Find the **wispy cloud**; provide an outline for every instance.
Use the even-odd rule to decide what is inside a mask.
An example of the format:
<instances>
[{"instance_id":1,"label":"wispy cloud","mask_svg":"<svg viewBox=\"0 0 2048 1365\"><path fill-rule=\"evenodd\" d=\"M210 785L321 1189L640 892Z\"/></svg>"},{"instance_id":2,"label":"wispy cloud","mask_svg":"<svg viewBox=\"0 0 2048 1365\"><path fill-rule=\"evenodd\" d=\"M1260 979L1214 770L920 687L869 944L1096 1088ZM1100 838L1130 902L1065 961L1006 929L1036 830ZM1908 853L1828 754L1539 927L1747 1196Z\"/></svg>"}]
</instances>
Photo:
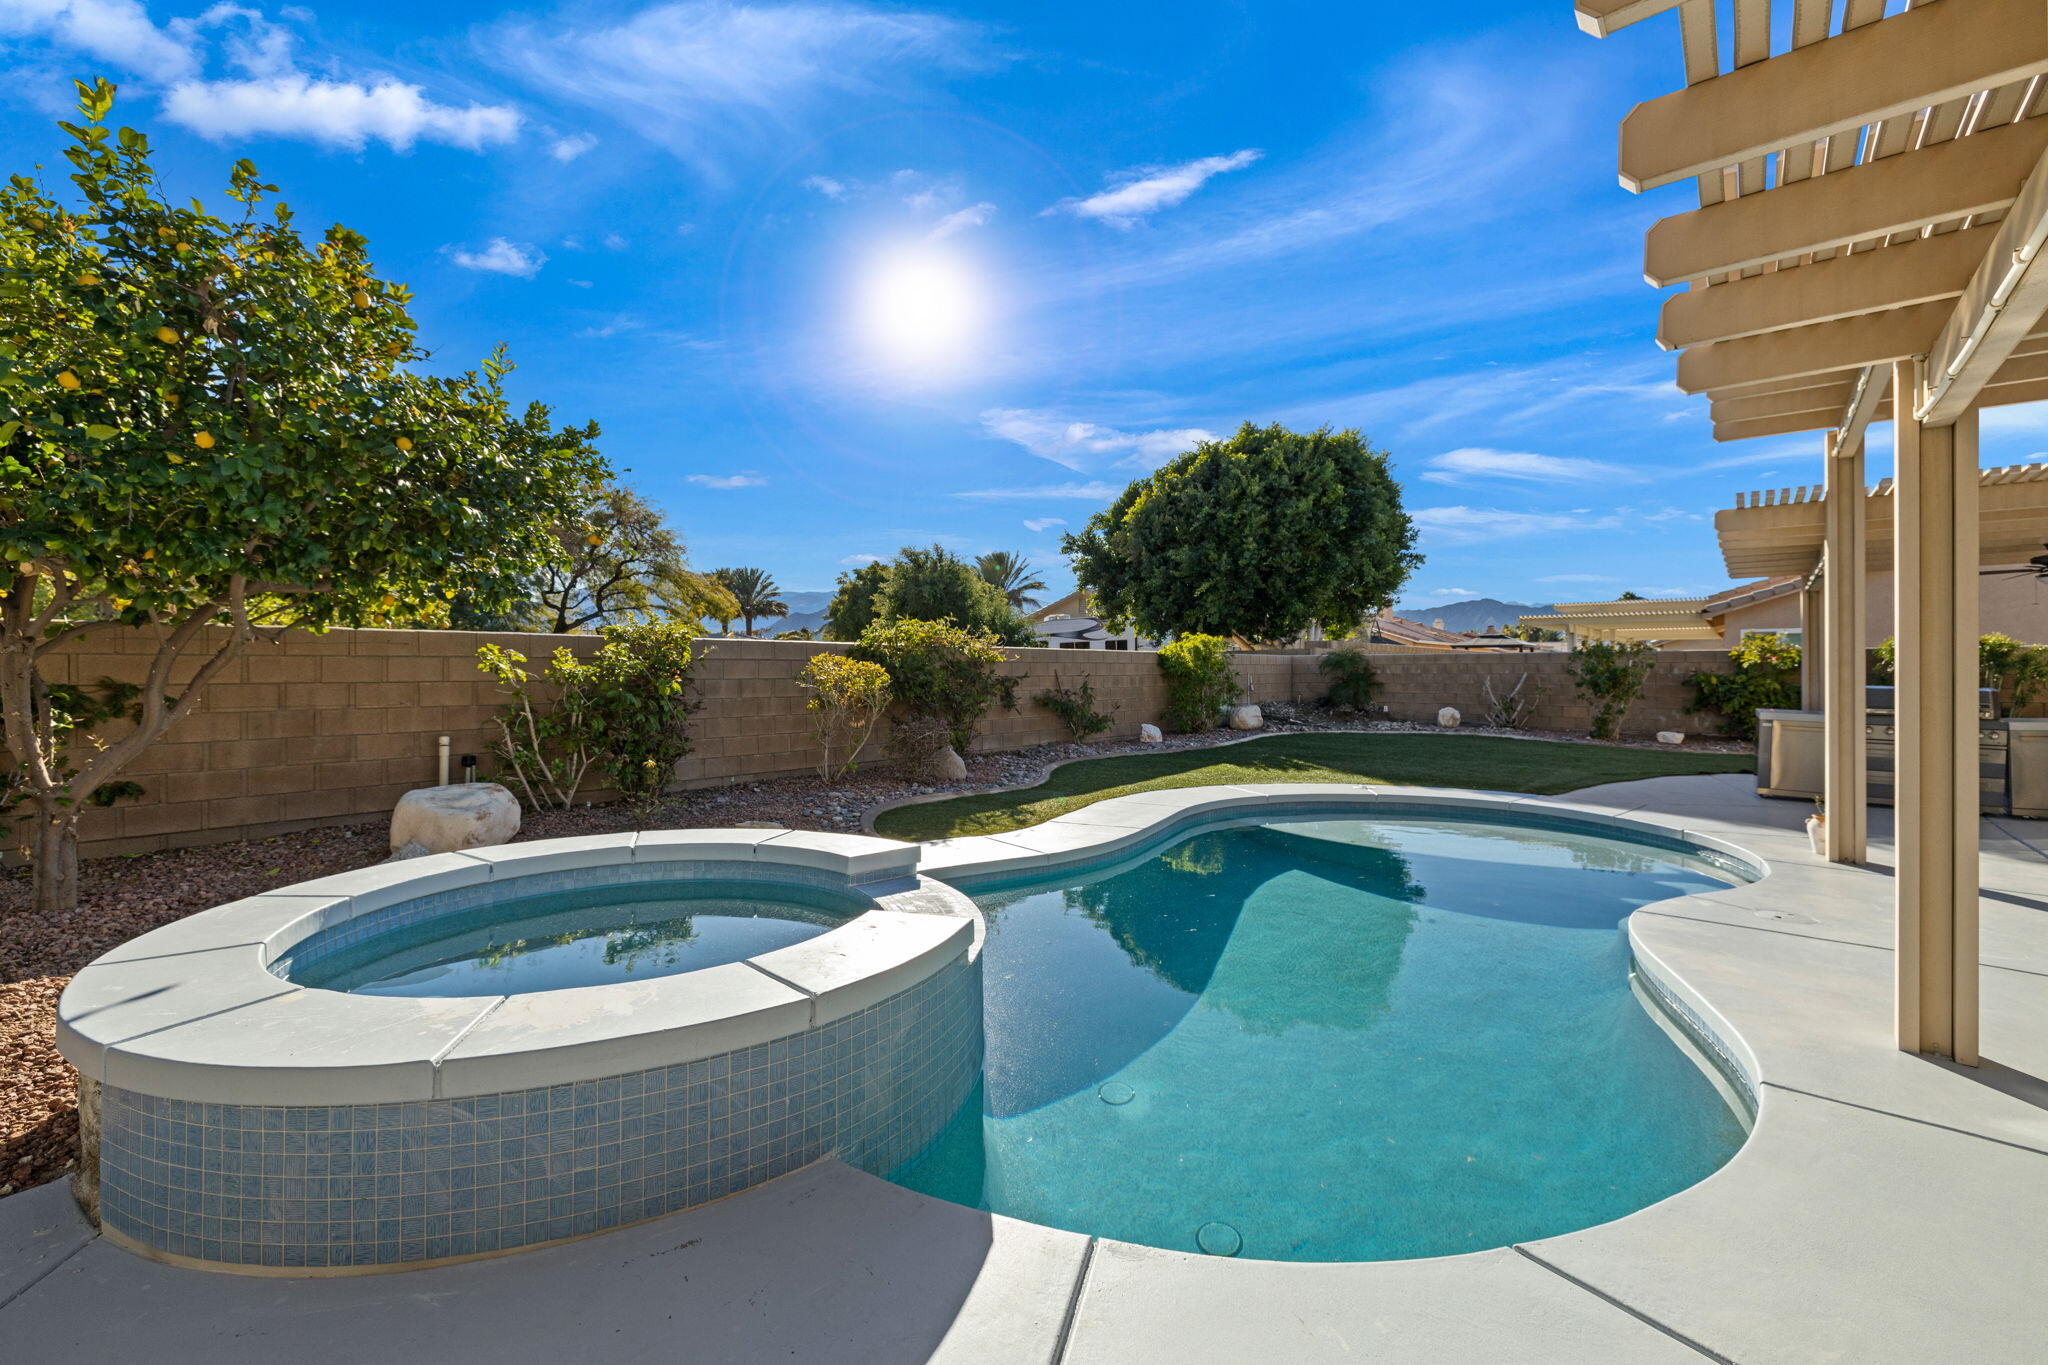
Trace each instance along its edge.
<instances>
[{"instance_id":1,"label":"wispy cloud","mask_svg":"<svg viewBox=\"0 0 2048 1365\"><path fill-rule=\"evenodd\" d=\"M1455 484L1505 479L1541 483L1604 483L1639 481L1643 476L1619 465L1587 459L1470 447L1446 452L1429 459L1430 470L1421 476L1425 481Z\"/></svg>"},{"instance_id":2,"label":"wispy cloud","mask_svg":"<svg viewBox=\"0 0 2048 1365\"><path fill-rule=\"evenodd\" d=\"M1101 482L995 488L957 492L951 495L964 500L983 501L1084 500L1108 502L1123 491L1121 487Z\"/></svg>"},{"instance_id":3,"label":"wispy cloud","mask_svg":"<svg viewBox=\"0 0 2048 1365\"><path fill-rule=\"evenodd\" d=\"M686 476L686 481L709 489L726 490L764 486L768 482L766 478L750 472L726 475L693 474Z\"/></svg>"},{"instance_id":4,"label":"wispy cloud","mask_svg":"<svg viewBox=\"0 0 2048 1365\"><path fill-rule=\"evenodd\" d=\"M157 27L139 0L0 0L0 36L40 39L55 47L75 52L157 80L167 80L189 75L199 66L189 33Z\"/></svg>"},{"instance_id":5,"label":"wispy cloud","mask_svg":"<svg viewBox=\"0 0 2048 1365\"><path fill-rule=\"evenodd\" d=\"M855 553L841 558L838 563L841 567L856 568L872 563L881 562L884 557L876 554L864 553Z\"/></svg>"},{"instance_id":6,"label":"wispy cloud","mask_svg":"<svg viewBox=\"0 0 2048 1365\"><path fill-rule=\"evenodd\" d=\"M1045 211L1094 219L1119 228L1132 228L1152 213L1181 204L1215 176L1247 167L1262 157L1260 149L1244 149L1230 154L1205 157L1171 166L1141 167L1117 177L1111 188L1084 198L1066 200Z\"/></svg>"},{"instance_id":7,"label":"wispy cloud","mask_svg":"<svg viewBox=\"0 0 2048 1365\"><path fill-rule=\"evenodd\" d=\"M596 147L599 140L595 135L586 133L558 137L549 146L550 155L556 160L563 163L572 162Z\"/></svg>"},{"instance_id":8,"label":"wispy cloud","mask_svg":"<svg viewBox=\"0 0 2048 1365\"><path fill-rule=\"evenodd\" d=\"M1067 525L1066 519L1055 517L1025 519L1022 524L1025 528L1035 533L1042 533L1052 528Z\"/></svg>"},{"instance_id":9,"label":"wispy cloud","mask_svg":"<svg viewBox=\"0 0 2048 1365\"><path fill-rule=\"evenodd\" d=\"M803 187L814 191L829 199L836 200L844 199L849 193L848 187L844 182L825 175L813 175L804 179L801 183Z\"/></svg>"},{"instance_id":10,"label":"wispy cloud","mask_svg":"<svg viewBox=\"0 0 2048 1365\"><path fill-rule=\"evenodd\" d=\"M473 251L462 248L449 248L452 262L460 268L532 279L547 259L544 253L529 245L516 244L503 237L494 237L481 250Z\"/></svg>"},{"instance_id":11,"label":"wispy cloud","mask_svg":"<svg viewBox=\"0 0 2048 1365\"><path fill-rule=\"evenodd\" d=\"M797 0L793 3L740 4L719 0L680 0L644 7L612 22L516 19L485 31L478 41L487 59L552 95L616 117L641 134L714 173L731 145L770 130L799 126L829 98L901 96L919 91L929 73L972 70L994 60L980 27L949 16L906 9L881 9L839 0Z\"/></svg>"},{"instance_id":12,"label":"wispy cloud","mask_svg":"<svg viewBox=\"0 0 2048 1365\"><path fill-rule=\"evenodd\" d=\"M982 226L990 221L996 211L995 204L982 202L960 209L946 215L927 233L928 240L942 240L963 231Z\"/></svg>"},{"instance_id":13,"label":"wispy cloud","mask_svg":"<svg viewBox=\"0 0 2048 1365\"><path fill-rule=\"evenodd\" d=\"M1544 512L1462 506L1416 509L1410 515L1432 541L1446 545L1474 544L1505 538L1615 528L1620 524L1616 517L1585 512Z\"/></svg>"},{"instance_id":14,"label":"wispy cloud","mask_svg":"<svg viewBox=\"0 0 2048 1365\"><path fill-rule=\"evenodd\" d=\"M1203 442L1216 439L1211 432L1198 428L1160 428L1144 431L1132 431L1069 419L1042 409L990 408L980 414L983 429L990 435L1017 444L1029 452L1082 474L1094 473L1116 465L1149 470Z\"/></svg>"},{"instance_id":15,"label":"wispy cloud","mask_svg":"<svg viewBox=\"0 0 2048 1365\"><path fill-rule=\"evenodd\" d=\"M1613 576L1589 573L1563 573L1539 577L1535 581L1540 583L1561 585L1572 584L1594 584L1618 581Z\"/></svg>"}]
</instances>

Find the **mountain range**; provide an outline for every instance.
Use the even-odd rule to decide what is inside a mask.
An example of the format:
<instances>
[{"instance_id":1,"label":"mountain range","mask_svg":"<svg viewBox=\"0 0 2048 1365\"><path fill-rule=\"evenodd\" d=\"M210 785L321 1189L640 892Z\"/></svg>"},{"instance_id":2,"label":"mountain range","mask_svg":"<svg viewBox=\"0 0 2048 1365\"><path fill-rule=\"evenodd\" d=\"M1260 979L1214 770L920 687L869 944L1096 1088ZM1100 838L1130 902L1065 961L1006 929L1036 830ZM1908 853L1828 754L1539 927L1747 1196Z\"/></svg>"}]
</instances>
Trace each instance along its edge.
<instances>
[{"instance_id":1,"label":"mountain range","mask_svg":"<svg viewBox=\"0 0 2048 1365\"><path fill-rule=\"evenodd\" d=\"M1513 625L1520 615L1549 613L1553 608L1547 604L1511 603L1488 597L1438 605L1396 605L1397 615L1429 625L1441 624L1444 629L1459 632L1480 632L1491 626L1497 627Z\"/></svg>"}]
</instances>

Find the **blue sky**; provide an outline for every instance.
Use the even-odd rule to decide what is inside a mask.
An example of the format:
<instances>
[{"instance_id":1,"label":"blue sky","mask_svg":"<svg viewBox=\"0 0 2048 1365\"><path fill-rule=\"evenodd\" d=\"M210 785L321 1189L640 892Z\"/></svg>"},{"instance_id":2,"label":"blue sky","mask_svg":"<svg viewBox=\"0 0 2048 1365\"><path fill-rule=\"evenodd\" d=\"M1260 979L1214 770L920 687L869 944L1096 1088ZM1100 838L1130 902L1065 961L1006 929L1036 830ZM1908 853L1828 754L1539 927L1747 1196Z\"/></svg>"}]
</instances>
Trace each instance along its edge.
<instances>
[{"instance_id":1,"label":"blue sky","mask_svg":"<svg viewBox=\"0 0 2048 1365\"><path fill-rule=\"evenodd\" d=\"M1652 340L1658 296L1639 277L1641 231L1657 216L1690 208L1686 186L1633 199L1615 186L1615 124L1631 105L1677 84L1677 34L1659 19L1600 43L1577 32L1566 2L1408 6L1195 0L1107 5L591 4L552 8L355 3L278 7L127 0L0 0L0 137L9 173L54 161L72 76L107 75L123 85L117 116L151 133L173 192L220 201L228 161L249 155L311 227L338 219L368 234L382 272L411 284L434 364L463 369L505 341L518 397L547 400L563 421L600 420L606 453L671 514L698 565L758 564L790 589L828 588L841 568L914 541L1025 552L1066 586L1056 538L1188 441L1250 421L1359 428L1392 455L1428 559L1403 599L1414 610L1471 595L1555 599L1713 591L1724 584L1710 518L1737 490L1818 479L1818 435L1720 446ZM2017 462L2048 443L2048 418L2031 406L1986 415L1985 463Z\"/></svg>"}]
</instances>

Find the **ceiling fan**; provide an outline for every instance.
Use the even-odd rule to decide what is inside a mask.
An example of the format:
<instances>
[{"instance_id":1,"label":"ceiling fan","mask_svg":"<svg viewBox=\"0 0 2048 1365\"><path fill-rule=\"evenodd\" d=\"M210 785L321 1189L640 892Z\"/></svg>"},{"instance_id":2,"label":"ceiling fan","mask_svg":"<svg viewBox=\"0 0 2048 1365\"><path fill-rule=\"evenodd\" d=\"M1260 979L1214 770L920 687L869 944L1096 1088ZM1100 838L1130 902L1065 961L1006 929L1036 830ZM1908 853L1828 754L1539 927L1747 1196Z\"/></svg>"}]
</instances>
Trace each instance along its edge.
<instances>
[{"instance_id":1,"label":"ceiling fan","mask_svg":"<svg viewBox=\"0 0 2048 1365\"><path fill-rule=\"evenodd\" d=\"M1979 570L1980 576L2026 575L2048 580L2048 552L2028 559L2026 567L1983 568ZM2044 550L2048 550L2048 544L2044 544Z\"/></svg>"}]
</instances>

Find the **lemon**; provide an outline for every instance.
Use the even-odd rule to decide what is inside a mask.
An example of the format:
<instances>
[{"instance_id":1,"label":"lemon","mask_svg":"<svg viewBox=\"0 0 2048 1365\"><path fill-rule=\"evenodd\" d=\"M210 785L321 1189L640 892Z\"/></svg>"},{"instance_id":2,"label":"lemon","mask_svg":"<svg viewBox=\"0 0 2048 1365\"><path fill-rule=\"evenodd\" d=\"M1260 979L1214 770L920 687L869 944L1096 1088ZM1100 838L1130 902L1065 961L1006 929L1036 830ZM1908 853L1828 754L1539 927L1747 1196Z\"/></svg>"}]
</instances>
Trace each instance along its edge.
<instances>
[{"instance_id":1,"label":"lemon","mask_svg":"<svg viewBox=\"0 0 2048 1365\"><path fill-rule=\"evenodd\" d=\"M208 432L202 430L195 435L195 444L202 450L214 448L215 438Z\"/></svg>"},{"instance_id":2,"label":"lemon","mask_svg":"<svg viewBox=\"0 0 2048 1365\"><path fill-rule=\"evenodd\" d=\"M81 382L75 374L68 369L59 373L56 377L57 382L61 388L75 391L81 387Z\"/></svg>"},{"instance_id":3,"label":"lemon","mask_svg":"<svg viewBox=\"0 0 2048 1365\"><path fill-rule=\"evenodd\" d=\"M78 275L76 284L81 287L93 287L100 283L99 277L90 273Z\"/></svg>"},{"instance_id":4,"label":"lemon","mask_svg":"<svg viewBox=\"0 0 2048 1365\"><path fill-rule=\"evenodd\" d=\"M395 443L398 449L402 451L410 451L412 448L412 443L408 437L400 436Z\"/></svg>"},{"instance_id":5,"label":"lemon","mask_svg":"<svg viewBox=\"0 0 2048 1365\"><path fill-rule=\"evenodd\" d=\"M360 309L369 307L371 302L370 296L365 292L359 290L353 294L352 299L354 306Z\"/></svg>"},{"instance_id":6,"label":"lemon","mask_svg":"<svg viewBox=\"0 0 2048 1365\"><path fill-rule=\"evenodd\" d=\"M179 340L179 334L169 326L161 326L155 333L156 339L163 343L168 344L174 343Z\"/></svg>"},{"instance_id":7,"label":"lemon","mask_svg":"<svg viewBox=\"0 0 2048 1365\"><path fill-rule=\"evenodd\" d=\"M180 241L176 245L176 250L180 252L188 251L192 249L192 243Z\"/></svg>"}]
</instances>

